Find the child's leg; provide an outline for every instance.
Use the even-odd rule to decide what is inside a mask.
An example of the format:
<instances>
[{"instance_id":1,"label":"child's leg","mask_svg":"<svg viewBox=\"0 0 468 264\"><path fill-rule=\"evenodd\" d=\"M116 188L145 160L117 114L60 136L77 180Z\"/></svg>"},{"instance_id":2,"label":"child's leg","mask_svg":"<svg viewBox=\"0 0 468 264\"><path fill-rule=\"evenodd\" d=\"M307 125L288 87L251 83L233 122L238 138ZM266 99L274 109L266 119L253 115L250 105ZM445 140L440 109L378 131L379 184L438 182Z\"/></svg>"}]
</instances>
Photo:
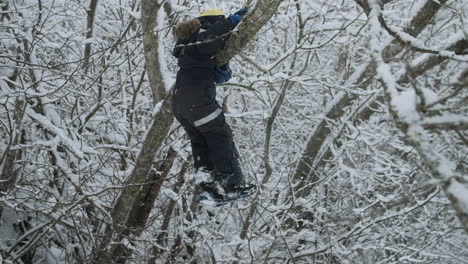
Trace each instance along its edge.
<instances>
[{"instance_id":1,"label":"child's leg","mask_svg":"<svg viewBox=\"0 0 468 264\"><path fill-rule=\"evenodd\" d=\"M214 171L214 166L211 160L209 153L208 145L203 134L198 131L191 123L181 116L176 114L175 117L179 121L190 138L195 170L203 169L209 171Z\"/></svg>"},{"instance_id":2,"label":"child's leg","mask_svg":"<svg viewBox=\"0 0 468 264\"><path fill-rule=\"evenodd\" d=\"M197 128L203 135L208 145L209 154L215 170L216 171L215 180L219 181L223 186L232 185L244 185L244 177L238 161L239 156L234 144L231 129L225 120L224 114L220 113L216 118L205 124Z\"/></svg>"}]
</instances>

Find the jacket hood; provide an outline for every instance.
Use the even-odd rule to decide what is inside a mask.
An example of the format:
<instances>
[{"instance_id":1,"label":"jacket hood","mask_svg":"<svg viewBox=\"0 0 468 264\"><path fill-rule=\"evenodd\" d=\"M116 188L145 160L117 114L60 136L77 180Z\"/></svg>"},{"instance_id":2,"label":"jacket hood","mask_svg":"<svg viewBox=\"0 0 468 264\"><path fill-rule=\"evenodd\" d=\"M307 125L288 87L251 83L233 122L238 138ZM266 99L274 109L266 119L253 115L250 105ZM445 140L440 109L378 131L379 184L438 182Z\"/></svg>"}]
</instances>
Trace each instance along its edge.
<instances>
[{"instance_id":1,"label":"jacket hood","mask_svg":"<svg viewBox=\"0 0 468 264\"><path fill-rule=\"evenodd\" d=\"M176 27L175 32L175 37L178 39L182 39L186 40L191 39L194 33L199 29L201 25L199 20L197 19L193 19L179 23Z\"/></svg>"}]
</instances>

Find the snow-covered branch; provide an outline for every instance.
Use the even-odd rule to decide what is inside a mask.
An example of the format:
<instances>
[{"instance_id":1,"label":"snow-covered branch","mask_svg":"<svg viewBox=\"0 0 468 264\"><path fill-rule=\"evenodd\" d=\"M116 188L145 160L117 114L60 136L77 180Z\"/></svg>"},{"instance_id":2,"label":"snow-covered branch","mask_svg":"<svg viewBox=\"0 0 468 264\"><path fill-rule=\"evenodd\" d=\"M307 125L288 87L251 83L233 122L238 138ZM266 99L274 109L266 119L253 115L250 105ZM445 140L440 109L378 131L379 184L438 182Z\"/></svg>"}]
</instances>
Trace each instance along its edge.
<instances>
[{"instance_id":1,"label":"snow-covered branch","mask_svg":"<svg viewBox=\"0 0 468 264\"><path fill-rule=\"evenodd\" d=\"M423 114L418 111L416 95L416 90L402 90L399 88L395 78L391 72L389 65L384 62L381 53L382 49L380 39L382 29L379 20L382 11L377 0L369 0L370 11L369 20L371 24L371 39L372 57L377 63L377 70L379 79L384 89L392 114L397 121L408 142L413 145L431 171L433 176L438 179L446 192L466 232L468 232L468 187L458 181L462 176L455 171L456 166L442 154L434 150L430 135L423 127L424 123ZM456 120L455 123L466 123L465 117L460 120ZM436 123L441 120L432 119L432 123ZM431 119L426 120L426 125L431 123ZM447 122L446 118L443 122Z\"/></svg>"}]
</instances>

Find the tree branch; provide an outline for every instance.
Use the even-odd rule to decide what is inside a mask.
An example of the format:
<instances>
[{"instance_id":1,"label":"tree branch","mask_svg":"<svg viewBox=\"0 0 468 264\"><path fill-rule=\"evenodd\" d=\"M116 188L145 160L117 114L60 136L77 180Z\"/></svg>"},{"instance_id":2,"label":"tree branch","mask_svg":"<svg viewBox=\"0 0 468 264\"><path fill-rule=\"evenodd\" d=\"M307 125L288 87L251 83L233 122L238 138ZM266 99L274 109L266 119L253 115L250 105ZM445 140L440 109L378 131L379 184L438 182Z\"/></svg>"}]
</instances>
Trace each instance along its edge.
<instances>
[{"instance_id":1,"label":"tree branch","mask_svg":"<svg viewBox=\"0 0 468 264\"><path fill-rule=\"evenodd\" d=\"M233 32L226 43L226 47L216 55L217 63L219 65L225 65L233 57L239 53L247 44L251 40L255 37L256 33L268 22L277 11L279 6L284 0L258 0L255 8L246 14L236 31Z\"/></svg>"},{"instance_id":2,"label":"tree branch","mask_svg":"<svg viewBox=\"0 0 468 264\"><path fill-rule=\"evenodd\" d=\"M321 151L324 152L329 152L329 146L325 146L330 142L327 139L333 128L328 124L328 120L338 120L345 115L346 111L354 102L359 96L347 93L345 94L340 94L330 105L325 117L315 127L311 133L311 136L307 142L302 155L297 164L293 177L294 180L300 181L296 189L302 188L308 182L315 182L319 179L314 175L314 169L319 161L317 159ZM428 1L426 3L411 20L411 23L403 31L412 36L417 36L428 24L441 7L448 0L440 0L439 3ZM372 83L376 75L376 66L374 62L371 62L359 72L356 72L350 79L352 82L351 86L358 86L367 89ZM392 58L398 54L404 47L398 41L394 40L382 50L384 58ZM354 1L363 8L367 15L369 13L369 8L366 1L358 0Z\"/></svg>"}]
</instances>

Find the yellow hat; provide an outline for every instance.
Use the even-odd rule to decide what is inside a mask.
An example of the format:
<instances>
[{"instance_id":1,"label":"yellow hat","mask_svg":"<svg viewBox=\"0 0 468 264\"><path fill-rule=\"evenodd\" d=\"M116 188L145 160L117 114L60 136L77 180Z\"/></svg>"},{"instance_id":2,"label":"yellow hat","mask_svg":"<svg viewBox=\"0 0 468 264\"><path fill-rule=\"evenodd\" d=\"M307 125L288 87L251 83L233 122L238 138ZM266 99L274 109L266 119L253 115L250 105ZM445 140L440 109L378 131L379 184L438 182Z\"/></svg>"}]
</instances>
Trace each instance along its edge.
<instances>
[{"instance_id":1,"label":"yellow hat","mask_svg":"<svg viewBox=\"0 0 468 264\"><path fill-rule=\"evenodd\" d=\"M225 16L225 13L220 9L209 9L211 10L207 10L203 12L200 16L200 17L207 16L221 16L219 15Z\"/></svg>"}]
</instances>

